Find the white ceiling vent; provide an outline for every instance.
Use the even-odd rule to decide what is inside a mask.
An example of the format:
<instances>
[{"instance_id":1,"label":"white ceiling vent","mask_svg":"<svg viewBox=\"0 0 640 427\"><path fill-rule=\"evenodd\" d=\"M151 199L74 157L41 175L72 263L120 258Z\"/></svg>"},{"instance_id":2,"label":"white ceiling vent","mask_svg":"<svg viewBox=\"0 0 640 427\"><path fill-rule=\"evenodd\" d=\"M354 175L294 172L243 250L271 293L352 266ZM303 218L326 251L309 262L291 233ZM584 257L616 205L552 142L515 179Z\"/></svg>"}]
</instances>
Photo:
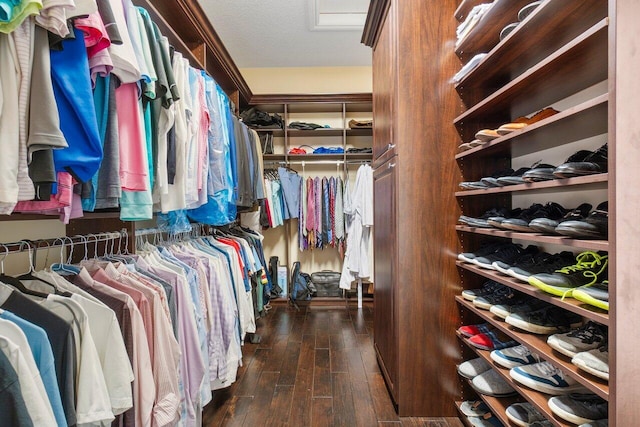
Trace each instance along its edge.
<instances>
[{"instance_id":1,"label":"white ceiling vent","mask_svg":"<svg viewBox=\"0 0 640 427\"><path fill-rule=\"evenodd\" d=\"M360 31L364 26L369 5L370 0L309 0L310 8L310 29L314 31L336 31L343 30Z\"/></svg>"}]
</instances>

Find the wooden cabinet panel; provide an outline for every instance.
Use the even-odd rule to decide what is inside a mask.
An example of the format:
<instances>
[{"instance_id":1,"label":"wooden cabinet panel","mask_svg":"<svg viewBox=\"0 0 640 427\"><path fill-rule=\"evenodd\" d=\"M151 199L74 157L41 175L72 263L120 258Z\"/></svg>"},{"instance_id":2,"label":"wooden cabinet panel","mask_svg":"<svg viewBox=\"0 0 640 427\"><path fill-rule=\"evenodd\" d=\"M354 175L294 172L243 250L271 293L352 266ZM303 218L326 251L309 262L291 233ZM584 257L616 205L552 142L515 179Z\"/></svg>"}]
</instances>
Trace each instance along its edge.
<instances>
[{"instance_id":1,"label":"wooden cabinet panel","mask_svg":"<svg viewBox=\"0 0 640 427\"><path fill-rule=\"evenodd\" d=\"M398 339L396 316L396 297L395 276L397 259L396 254L397 243L396 224L396 196L397 169L395 163L398 158L394 158L377 168L374 172L374 203L376 207L374 214L375 233L374 234L375 256L374 273L376 290L374 305L375 314L374 321L374 340L377 356L393 398L396 402L396 382L398 373L397 364Z\"/></svg>"},{"instance_id":2,"label":"wooden cabinet panel","mask_svg":"<svg viewBox=\"0 0 640 427\"><path fill-rule=\"evenodd\" d=\"M374 50L373 59L373 114L374 118L373 159L377 159L389 149L393 149L395 142L393 136L393 124L395 116L395 103L397 70L395 41L395 6L391 4L377 44Z\"/></svg>"}]
</instances>

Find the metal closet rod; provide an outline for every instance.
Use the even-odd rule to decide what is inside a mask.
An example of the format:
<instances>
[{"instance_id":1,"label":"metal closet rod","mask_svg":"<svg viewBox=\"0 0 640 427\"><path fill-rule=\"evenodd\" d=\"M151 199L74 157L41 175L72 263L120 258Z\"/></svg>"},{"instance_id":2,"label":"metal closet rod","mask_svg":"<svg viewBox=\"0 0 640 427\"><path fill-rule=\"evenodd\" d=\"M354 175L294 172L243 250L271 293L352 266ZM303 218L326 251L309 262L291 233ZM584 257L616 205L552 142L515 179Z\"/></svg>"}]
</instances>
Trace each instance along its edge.
<instances>
[{"instance_id":1,"label":"metal closet rod","mask_svg":"<svg viewBox=\"0 0 640 427\"><path fill-rule=\"evenodd\" d=\"M264 161L263 164L268 165L278 164L282 165L299 164L309 165L328 164L336 165L345 164L362 164L371 163L371 160L346 160L348 161L340 160L292 160L290 161Z\"/></svg>"},{"instance_id":2,"label":"metal closet rod","mask_svg":"<svg viewBox=\"0 0 640 427\"><path fill-rule=\"evenodd\" d=\"M119 231L107 232L91 233L84 235L64 236L55 238L47 239L27 240L27 239L16 242L0 243L0 256L9 254L41 249L61 248L68 245L83 244L94 244L98 242L108 241L125 238L129 239L126 228Z\"/></svg>"}]
</instances>

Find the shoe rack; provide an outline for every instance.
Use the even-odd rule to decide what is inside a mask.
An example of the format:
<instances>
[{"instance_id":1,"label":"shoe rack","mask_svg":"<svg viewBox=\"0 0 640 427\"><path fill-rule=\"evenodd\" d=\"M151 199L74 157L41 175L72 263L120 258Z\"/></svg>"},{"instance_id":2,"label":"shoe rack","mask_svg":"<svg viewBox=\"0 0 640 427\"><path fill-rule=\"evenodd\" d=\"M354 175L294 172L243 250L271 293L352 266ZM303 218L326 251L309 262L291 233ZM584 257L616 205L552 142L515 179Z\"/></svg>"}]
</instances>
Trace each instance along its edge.
<instances>
[{"instance_id":1,"label":"shoe rack","mask_svg":"<svg viewBox=\"0 0 640 427\"><path fill-rule=\"evenodd\" d=\"M507 24L518 21L518 11L532 1L495 0L491 9L455 50L463 65L477 53L489 53L478 66L455 85L464 111L453 121L462 142L470 142L479 129L494 129L520 116L528 115L567 99L577 99L559 113L514 132L455 155L462 181L475 181L498 170L513 166L514 159L548 155L581 141L607 134L609 146L614 145L609 129L609 92L590 95L589 89L597 86L604 87L609 76L610 23L608 2L600 0L545 0L503 40L498 39L500 32ZM529 207L521 204L526 197L547 197L550 202L580 192L598 192L610 198L612 190L609 173L477 190L457 191L455 195L463 215L479 216L491 207ZM456 300L461 313L462 324L489 322L499 331L522 344L600 397L610 400L610 384L581 370L546 344L547 336L530 334L509 325L488 311L478 309L458 295ZM462 252L473 252L484 242L498 240L543 246L547 251L610 251L610 241L578 239L535 233L513 232L456 225L456 229ZM610 327L610 314L568 298L563 299L541 292L534 287L493 270L482 269L472 264L456 261L463 289L479 288L484 281L490 279L603 325ZM553 415L547 403L548 395L535 391L512 380L507 369L494 364L486 351L472 347L464 337L458 336L466 358L481 357L488 361L518 393L519 397L503 399L479 395L506 426L514 425L505 416L505 408L516 401L529 401L556 426L573 425ZM463 0L454 17L461 23L475 2ZM610 292L616 288L610 272ZM561 164L563 158L550 159ZM471 389L463 387L467 394Z\"/></svg>"}]
</instances>

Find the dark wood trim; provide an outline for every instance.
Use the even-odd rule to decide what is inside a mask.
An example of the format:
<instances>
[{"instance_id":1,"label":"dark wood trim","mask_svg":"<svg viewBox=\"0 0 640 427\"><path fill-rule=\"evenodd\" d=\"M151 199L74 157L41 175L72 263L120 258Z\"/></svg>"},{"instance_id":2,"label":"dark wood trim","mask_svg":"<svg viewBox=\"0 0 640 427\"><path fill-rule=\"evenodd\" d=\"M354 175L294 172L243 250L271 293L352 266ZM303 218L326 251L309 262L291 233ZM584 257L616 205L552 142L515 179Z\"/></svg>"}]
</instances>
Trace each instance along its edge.
<instances>
[{"instance_id":1,"label":"dark wood trim","mask_svg":"<svg viewBox=\"0 0 640 427\"><path fill-rule=\"evenodd\" d=\"M247 104L253 95L248 85L200 5L196 0L133 0L135 5L143 7L148 10L153 20L158 24L162 31L178 49L194 65L206 70L226 92L231 98L237 90L241 104ZM205 55L206 61L202 64L192 51L205 43Z\"/></svg>"},{"instance_id":2,"label":"dark wood trim","mask_svg":"<svg viewBox=\"0 0 640 427\"><path fill-rule=\"evenodd\" d=\"M345 93L341 94L262 94L252 95L249 105L272 104L301 103L306 102L329 103L361 103L372 102L372 93Z\"/></svg>"},{"instance_id":3,"label":"dark wood trim","mask_svg":"<svg viewBox=\"0 0 640 427\"><path fill-rule=\"evenodd\" d=\"M372 0L370 3L361 41L364 44L370 47L375 46L381 30L384 19L391 3L391 0Z\"/></svg>"}]
</instances>

